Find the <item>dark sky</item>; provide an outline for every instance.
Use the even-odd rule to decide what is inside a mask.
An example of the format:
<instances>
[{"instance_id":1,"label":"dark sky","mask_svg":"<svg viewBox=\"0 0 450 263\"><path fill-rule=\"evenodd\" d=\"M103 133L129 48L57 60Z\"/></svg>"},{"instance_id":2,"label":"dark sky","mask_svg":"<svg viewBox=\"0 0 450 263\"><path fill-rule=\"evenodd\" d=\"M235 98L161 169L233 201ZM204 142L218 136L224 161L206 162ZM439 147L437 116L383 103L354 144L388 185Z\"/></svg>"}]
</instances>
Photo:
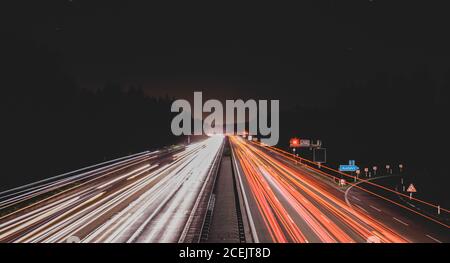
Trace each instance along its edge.
<instances>
[{"instance_id":1,"label":"dark sky","mask_svg":"<svg viewBox=\"0 0 450 263\"><path fill-rule=\"evenodd\" d=\"M449 53L448 27L450 20L445 7L400 1L361 0L355 1L302 1L294 6L255 3L251 4L233 3L223 1L213 4L205 2L197 5L173 3L164 6L151 4L152 1L118 1L67 0L44 4L37 1L26 4L22 2L15 6L21 11L12 16L2 16L3 27L20 38L58 53L61 65L82 87L100 88L108 81L116 81L126 85L138 85L143 87L148 94L167 95L181 97L190 96L194 90L205 90L207 97L232 98L260 98L281 99L282 105L322 106L331 103L345 81L371 78L377 71L386 71L408 74L416 67L425 65L429 69L439 86L448 70Z\"/></svg>"}]
</instances>

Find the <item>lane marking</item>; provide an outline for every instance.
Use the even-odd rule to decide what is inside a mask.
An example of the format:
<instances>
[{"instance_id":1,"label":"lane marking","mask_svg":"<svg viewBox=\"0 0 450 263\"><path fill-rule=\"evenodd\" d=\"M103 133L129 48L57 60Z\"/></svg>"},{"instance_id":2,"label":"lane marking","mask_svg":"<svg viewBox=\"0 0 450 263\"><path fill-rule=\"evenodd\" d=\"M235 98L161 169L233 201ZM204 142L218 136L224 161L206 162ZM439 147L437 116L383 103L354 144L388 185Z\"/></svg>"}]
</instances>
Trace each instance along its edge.
<instances>
[{"instance_id":1,"label":"lane marking","mask_svg":"<svg viewBox=\"0 0 450 263\"><path fill-rule=\"evenodd\" d=\"M349 193L352 188L356 185L358 185L367 181L376 180L374 179L379 179L384 178L391 177L393 176L383 176L379 177L376 177L360 181L356 183L351 185L351 186L347 188L344 195L345 201L349 207L353 207L352 206L349 200ZM357 200L362 201L353 195L351 195L351 197Z\"/></svg>"},{"instance_id":2,"label":"lane marking","mask_svg":"<svg viewBox=\"0 0 450 263\"><path fill-rule=\"evenodd\" d=\"M393 218L393 219L402 224L406 226L410 226L408 224L394 217Z\"/></svg>"},{"instance_id":3,"label":"lane marking","mask_svg":"<svg viewBox=\"0 0 450 263\"><path fill-rule=\"evenodd\" d=\"M363 211L367 213L368 213L368 211L360 206L356 204L354 205Z\"/></svg>"},{"instance_id":4,"label":"lane marking","mask_svg":"<svg viewBox=\"0 0 450 263\"><path fill-rule=\"evenodd\" d=\"M371 208L379 212L383 211L382 210L374 206L370 205L369 205Z\"/></svg>"},{"instance_id":5,"label":"lane marking","mask_svg":"<svg viewBox=\"0 0 450 263\"><path fill-rule=\"evenodd\" d=\"M360 199L354 196L353 197L354 199L358 201L362 201Z\"/></svg>"},{"instance_id":6,"label":"lane marking","mask_svg":"<svg viewBox=\"0 0 450 263\"><path fill-rule=\"evenodd\" d=\"M426 236L434 241L438 243L442 243L443 242L427 234Z\"/></svg>"},{"instance_id":7,"label":"lane marking","mask_svg":"<svg viewBox=\"0 0 450 263\"><path fill-rule=\"evenodd\" d=\"M246 193L244 190L243 183L241 177L240 171L239 170L239 166L237 165L236 158L233 147L230 145L232 156L233 161L235 166L235 169L238 175L239 183L239 184L243 198L245 207L247 211L247 217L248 217L252 235L255 243L259 243L259 240L256 229L250 209L247 198Z\"/></svg>"}]
</instances>

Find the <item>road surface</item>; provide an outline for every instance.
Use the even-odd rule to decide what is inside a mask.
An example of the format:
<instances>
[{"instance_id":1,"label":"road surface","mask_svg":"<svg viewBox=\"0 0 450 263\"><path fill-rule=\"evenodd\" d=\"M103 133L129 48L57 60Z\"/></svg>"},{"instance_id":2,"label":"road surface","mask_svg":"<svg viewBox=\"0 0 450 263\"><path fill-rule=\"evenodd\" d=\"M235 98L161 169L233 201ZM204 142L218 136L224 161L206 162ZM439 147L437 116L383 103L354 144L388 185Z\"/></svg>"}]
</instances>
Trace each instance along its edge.
<instances>
[{"instance_id":1,"label":"road surface","mask_svg":"<svg viewBox=\"0 0 450 263\"><path fill-rule=\"evenodd\" d=\"M433 242L448 241L449 233L448 228L431 221L415 218L411 221L404 219L408 225L402 220L409 211L403 211L398 207L394 208L371 195L363 196L356 188L350 191L339 187L332 181L322 176L312 168L296 162L277 152L248 141L240 137L234 136L231 140L235 164L247 208L248 219L253 230L252 238L257 242L389 242L401 243L406 242ZM349 191L352 200L348 203ZM427 234L434 228L433 235ZM355 198L360 200L354 203Z\"/></svg>"},{"instance_id":2,"label":"road surface","mask_svg":"<svg viewBox=\"0 0 450 263\"><path fill-rule=\"evenodd\" d=\"M211 178L211 166L220 159L219 154L223 146L223 136L214 136L199 142L190 144L184 148L142 153L79 174L66 176L2 194L0 198L0 211L4 212L0 219L0 242L178 242L186 236L200 197L204 191L206 182Z\"/></svg>"},{"instance_id":3,"label":"road surface","mask_svg":"<svg viewBox=\"0 0 450 263\"><path fill-rule=\"evenodd\" d=\"M396 176L379 177L347 184L344 188L337 185L330 175L312 165L306 165L289 155L273 147L265 147L237 136L229 136L230 151L221 159L225 143L224 136L216 135L185 146L172 147L152 152L139 153L82 169L0 193L0 242L117 242L121 243L142 242L336 242L350 243L381 242L407 243L412 242L450 242L449 223L428 215L415 208L408 207L402 195L381 185L395 188ZM423 208L427 203L420 203Z\"/></svg>"}]
</instances>

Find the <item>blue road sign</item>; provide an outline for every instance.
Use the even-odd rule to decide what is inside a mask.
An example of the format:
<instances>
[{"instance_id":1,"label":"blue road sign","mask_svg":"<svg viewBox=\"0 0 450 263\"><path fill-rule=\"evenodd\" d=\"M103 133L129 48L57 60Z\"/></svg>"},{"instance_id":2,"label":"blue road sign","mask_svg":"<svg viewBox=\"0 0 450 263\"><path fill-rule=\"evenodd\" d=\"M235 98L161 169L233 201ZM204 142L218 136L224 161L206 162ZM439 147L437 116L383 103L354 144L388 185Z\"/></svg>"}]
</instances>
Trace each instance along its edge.
<instances>
[{"instance_id":1,"label":"blue road sign","mask_svg":"<svg viewBox=\"0 0 450 263\"><path fill-rule=\"evenodd\" d=\"M359 168L359 167L355 165L340 165L339 167L339 171L342 171L353 172L360 169Z\"/></svg>"},{"instance_id":2,"label":"blue road sign","mask_svg":"<svg viewBox=\"0 0 450 263\"><path fill-rule=\"evenodd\" d=\"M359 168L359 167L355 165L355 160L349 160L349 164L347 165L340 165L339 167L339 171L342 171L353 172L360 169Z\"/></svg>"}]
</instances>

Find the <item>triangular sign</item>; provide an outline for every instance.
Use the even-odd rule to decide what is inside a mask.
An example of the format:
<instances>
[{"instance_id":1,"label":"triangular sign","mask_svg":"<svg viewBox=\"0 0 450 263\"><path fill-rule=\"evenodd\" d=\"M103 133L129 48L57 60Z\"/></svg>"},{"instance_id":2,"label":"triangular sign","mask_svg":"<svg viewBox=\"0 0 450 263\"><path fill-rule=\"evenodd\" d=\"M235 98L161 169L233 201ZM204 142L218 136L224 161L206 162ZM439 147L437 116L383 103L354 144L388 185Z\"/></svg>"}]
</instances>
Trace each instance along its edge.
<instances>
[{"instance_id":1,"label":"triangular sign","mask_svg":"<svg viewBox=\"0 0 450 263\"><path fill-rule=\"evenodd\" d=\"M411 192L409 193L415 192L413 193L417 192L417 191L414 185L412 183L408 186L407 191L407 192Z\"/></svg>"}]
</instances>

